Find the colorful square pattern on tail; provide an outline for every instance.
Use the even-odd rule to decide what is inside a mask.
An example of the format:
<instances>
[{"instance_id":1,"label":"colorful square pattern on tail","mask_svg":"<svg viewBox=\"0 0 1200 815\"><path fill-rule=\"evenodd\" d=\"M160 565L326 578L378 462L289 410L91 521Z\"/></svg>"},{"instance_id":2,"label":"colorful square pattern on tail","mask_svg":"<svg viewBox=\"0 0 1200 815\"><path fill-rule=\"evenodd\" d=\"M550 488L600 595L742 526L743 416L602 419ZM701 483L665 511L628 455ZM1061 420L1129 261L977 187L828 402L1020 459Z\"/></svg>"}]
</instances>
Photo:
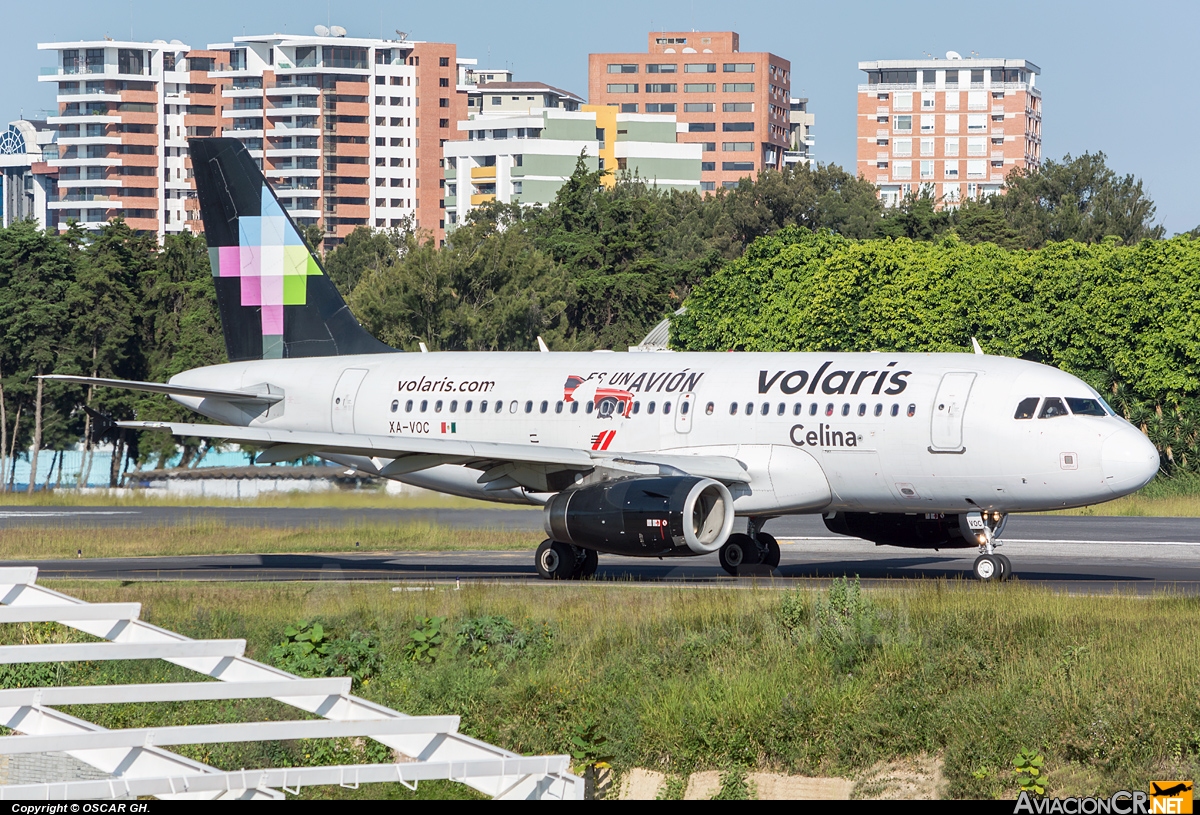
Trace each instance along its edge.
<instances>
[{"instance_id":1,"label":"colorful square pattern on tail","mask_svg":"<svg viewBox=\"0 0 1200 815\"><path fill-rule=\"evenodd\" d=\"M241 215L238 219L239 245L210 248L210 258L214 276L240 278L240 304L244 307L260 307L264 358L281 355L284 330L284 306L306 306L308 276L322 274L320 269L299 235L286 217L268 188L264 185L261 195L261 214L257 216Z\"/></svg>"}]
</instances>

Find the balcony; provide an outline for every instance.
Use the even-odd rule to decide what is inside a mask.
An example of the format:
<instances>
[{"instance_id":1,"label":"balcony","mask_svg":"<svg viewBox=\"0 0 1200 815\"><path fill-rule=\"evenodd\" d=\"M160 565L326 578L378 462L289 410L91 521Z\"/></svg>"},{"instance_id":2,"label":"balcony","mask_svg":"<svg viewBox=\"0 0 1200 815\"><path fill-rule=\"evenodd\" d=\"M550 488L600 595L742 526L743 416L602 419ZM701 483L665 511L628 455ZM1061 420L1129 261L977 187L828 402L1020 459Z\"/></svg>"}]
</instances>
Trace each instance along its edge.
<instances>
[{"instance_id":1,"label":"balcony","mask_svg":"<svg viewBox=\"0 0 1200 815\"><path fill-rule=\"evenodd\" d=\"M472 167L470 177L474 180L489 180L494 182L496 177L496 168L494 164L491 166Z\"/></svg>"},{"instance_id":2,"label":"balcony","mask_svg":"<svg viewBox=\"0 0 1200 815\"><path fill-rule=\"evenodd\" d=\"M495 193L487 193L483 194L474 194L470 196L471 206L479 206L485 203L496 200L496 196Z\"/></svg>"}]
</instances>

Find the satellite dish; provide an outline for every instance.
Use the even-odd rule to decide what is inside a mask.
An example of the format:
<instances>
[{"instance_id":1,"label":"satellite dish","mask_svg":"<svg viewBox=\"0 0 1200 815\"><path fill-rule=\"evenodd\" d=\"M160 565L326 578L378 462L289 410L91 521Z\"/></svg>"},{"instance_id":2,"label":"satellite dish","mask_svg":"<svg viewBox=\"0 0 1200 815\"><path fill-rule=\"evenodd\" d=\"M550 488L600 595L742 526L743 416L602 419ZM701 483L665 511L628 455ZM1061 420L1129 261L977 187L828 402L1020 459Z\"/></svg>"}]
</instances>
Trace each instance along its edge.
<instances>
[{"instance_id":1,"label":"satellite dish","mask_svg":"<svg viewBox=\"0 0 1200 815\"><path fill-rule=\"evenodd\" d=\"M962 55L955 51L948 51L946 54L946 59L951 60L962 60Z\"/></svg>"},{"instance_id":2,"label":"satellite dish","mask_svg":"<svg viewBox=\"0 0 1200 815\"><path fill-rule=\"evenodd\" d=\"M170 42L171 45L181 46L185 44L180 40L178 39L172 39Z\"/></svg>"},{"instance_id":3,"label":"satellite dish","mask_svg":"<svg viewBox=\"0 0 1200 815\"><path fill-rule=\"evenodd\" d=\"M330 33L335 37L345 37L347 33L346 29L343 27L335 25L330 28Z\"/></svg>"},{"instance_id":4,"label":"satellite dish","mask_svg":"<svg viewBox=\"0 0 1200 815\"><path fill-rule=\"evenodd\" d=\"M167 44L167 41L162 39L154 39L151 44Z\"/></svg>"},{"instance_id":5,"label":"satellite dish","mask_svg":"<svg viewBox=\"0 0 1200 815\"><path fill-rule=\"evenodd\" d=\"M330 29L323 25L317 24L319 25L314 26L314 32L317 36L322 37L326 37L330 35Z\"/></svg>"},{"instance_id":6,"label":"satellite dish","mask_svg":"<svg viewBox=\"0 0 1200 815\"><path fill-rule=\"evenodd\" d=\"M404 31L398 30L398 29L394 31L398 36L401 42L408 40L409 33Z\"/></svg>"}]
</instances>

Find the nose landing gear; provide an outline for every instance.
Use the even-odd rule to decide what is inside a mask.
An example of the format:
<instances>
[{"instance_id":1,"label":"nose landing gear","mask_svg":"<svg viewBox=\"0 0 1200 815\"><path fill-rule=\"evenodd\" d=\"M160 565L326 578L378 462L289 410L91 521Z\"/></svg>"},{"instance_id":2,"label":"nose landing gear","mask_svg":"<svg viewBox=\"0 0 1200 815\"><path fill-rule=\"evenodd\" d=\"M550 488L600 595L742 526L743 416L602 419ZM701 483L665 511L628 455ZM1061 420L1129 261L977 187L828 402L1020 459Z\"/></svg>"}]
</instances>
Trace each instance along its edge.
<instances>
[{"instance_id":1,"label":"nose landing gear","mask_svg":"<svg viewBox=\"0 0 1200 815\"><path fill-rule=\"evenodd\" d=\"M980 541L979 554L973 565L973 575L980 581L987 582L996 580L1005 581L1011 578L1013 574L1012 562L1005 556L994 551L1002 544L997 540L1008 518L998 512L973 512L966 515L968 526Z\"/></svg>"}]
</instances>

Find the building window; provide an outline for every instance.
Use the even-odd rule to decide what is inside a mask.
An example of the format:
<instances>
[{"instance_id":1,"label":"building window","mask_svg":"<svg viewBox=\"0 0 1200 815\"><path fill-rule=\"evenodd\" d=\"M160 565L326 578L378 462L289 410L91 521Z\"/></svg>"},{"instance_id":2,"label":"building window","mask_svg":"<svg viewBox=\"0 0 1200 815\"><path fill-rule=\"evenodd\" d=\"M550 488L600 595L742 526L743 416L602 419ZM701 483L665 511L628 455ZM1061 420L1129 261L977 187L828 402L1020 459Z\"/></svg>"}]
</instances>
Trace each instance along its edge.
<instances>
[{"instance_id":1,"label":"building window","mask_svg":"<svg viewBox=\"0 0 1200 815\"><path fill-rule=\"evenodd\" d=\"M439 67L449 67L449 57L439 57Z\"/></svg>"},{"instance_id":2,"label":"building window","mask_svg":"<svg viewBox=\"0 0 1200 815\"><path fill-rule=\"evenodd\" d=\"M702 150L704 152L716 152L716 142L701 142Z\"/></svg>"},{"instance_id":3,"label":"building window","mask_svg":"<svg viewBox=\"0 0 1200 815\"><path fill-rule=\"evenodd\" d=\"M944 176L948 179L957 179L959 174L959 162L956 160L952 161L944 161Z\"/></svg>"},{"instance_id":4,"label":"building window","mask_svg":"<svg viewBox=\"0 0 1200 815\"><path fill-rule=\"evenodd\" d=\"M637 113L639 109L638 103L622 103L620 106L620 113Z\"/></svg>"},{"instance_id":5,"label":"building window","mask_svg":"<svg viewBox=\"0 0 1200 815\"><path fill-rule=\"evenodd\" d=\"M449 87L449 79L446 77L440 77L439 80L439 87Z\"/></svg>"},{"instance_id":6,"label":"building window","mask_svg":"<svg viewBox=\"0 0 1200 815\"><path fill-rule=\"evenodd\" d=\"M607 72L611 74L634 74L638 73L638 64L608 64L607 68Z\"/></svg>"},{"instance_id":7,"label":"building window","mask_svg":"<svg viewBox=\"0 0 1200 815\"><path fill-rule=\"evenodd\" d=\"M955 134L959 133L960 121L960 115L947 115L945 118L945 132L948 134Z\"/></svg>"},{"instance_id":8,"label":"building window","mask_svg":"<svg viewBox=\"0 0 1200 815\"><path fill-rule=\"evenodd\" d=\"M752 93L755 91L755 87L754 83L723 83L723 92L728 93Z\"/></svg>"},{"instance_id":9,"label":"building window","mask_svg":"<svg viewBox=\"0 0 1200 815\"><path fill-rule=\"evenodd\" d=\"M722 125L723 132L754 132L754 122L724 122Z\"/></svg>"},{"instance_id":10,"label":"building window","mask_svg":"<svg viewBox=\"0 0 1200 815\"><path fill-rule=\"evenodd\" d=\"M897 92L895 95L894 108L899 111L912 111L913 96L912 92Z\"/></svg>"},{"instance_id":11,"label":"building window","mask_svg":"<svg viewBox=\"0 0 1200 815\"><path fill-rule=\"evenodd\" d=\"M935 149L935 140L932 138L922 138L920 141L920 154L923 156L930 156L934 155Z\"/></svg>"},{"instance_id":12,"label":"building window","mask_svg":"<svg viewBox=\"0 0 1200 815\"><path fill-rule=\"evenodd\" d=\"M932 114L922 114L920 122L921 129L921 133L926 133L931 134L935 132L935 125L936 117Z\"/></svg>"},{"instance_id":13,"label":"building window","mask_svg":"<svg viewBox=\"0 0 1200 815\"><path fill-rule=\"evenodd\" d=\"M448 98L439 98L439 108L446 108L450 107Z\"/></svg>"},{"instance_id":14,"label":"building window","mask_svg":"<svg viewBox=\"0 0 1200 815\"><path fill-rule=\"evenodd\" d=\"M702 162L701 167L702 172L710 172L715 171L716 162Z\"/></svg>"},{"instance_id":15,"label":"building window","mask_svg":"<svg viewBox=\"0 0 1200 815\"><path fill-rule=\"evenodd\" d=\"M684 112L700 113L703 112L714 112L714 103L685 103Z\"/></svg>"},{"instance_id":16,"label":"building window","mask_svg":"<svg viewBox=\"0 0 1200 815\"><path fill-rule=\"evenodd\" d=\"M912 163L909 161L896 161L892 169L892 175L895 180L907 180L912 178Z\"/></svg>"},{"instance_id":17,"label":"building window","mask_svg":"<svg viewBox=\"0 0 1200 815\"><path fill-rule=\"evenodd\" d=\"M449 119L442 118L444 119L439 119L439 128L449 128Z\"/></svg>"},{"instance_id":18,"label":"building window","mask_svg":"<svg viewBox=\"0 0 1200 815\"><path fill-rule=\"evenodd\" d=\"M947 92L945 95L945 107L947 111L956 111L960 109L960 93L956 91L952 92Z\"/></svg>"},{"instance_id":19,"label":"building window","mask_svg":"<svg viewBox=\"0 0 1200 815\"><path fill-rule=\"evenodd\" d=\"M986 114L968 114L967 119L967 129L968 133L981 133L986 132L987 128L986 118Z\"/></svg>"},{"instance_id":20,"label":"building window","mask_svg":"<svg viewBox=\"0 0 1200 815\"><path fill-rule=\"evenodd\" d=\"M646 113L675 113L677 109L676 103L647 103L646 108Z\"/></svg>"},{"instance_id":21,"label":"building window","mask_svg":"<svg viewBox=\"0 0 1200 815\"><path fill-rule=\"evenodd\" d=\"M922 92L921 98L922 106L921 104L922 110L934 110L936 106L936 94L932 92Z\"/></svg>"},{"instance_id":22,"label":"building window","mask_svg":"<svg viewBox=\"0 0 1200 815\"><path fill-rule=\"evenodd\" d=\"M715 132L716 128L714 122L692 122L688 124L688 132Z\"/></svg>"},{"instance_id":23,"label":"building window","mask_svg":"<svg viewBox=\"0 0 1200 815\"><path fill-rule=\"evenodd\" d=\"M696 64L690 63L685 65L684 71L687 73L716 73L716 63L702 63Z\"/></svg>"},{"instance_id":24,"label":"building window","mask_svg":"<svg viewBox=\"0 0 1200 815\"><path fill-rule=\"evenodd\" d=\"M985 137L971 137L967 139L967 156L983 156L987 154L987 146Z\"/></svg>"},{"instance_id":25,"label":"building window","mask_svg":"<svg viewBox=\"0 0 1200 815\"><path fill-rule=\"evenodd\" d=\"M725 142L721 144L723 152L754 152L754 142Z\"/></svg>"},{"instance_id":26,"label":"building window","mask_svg":"<svg viewBox=\"0 0 1200 815\"><path fill-rule=\"evenodd\" d=\"M754 103L750 102L727 102L722 104L723 112L752 112L754 109Z\"/></svg>"},{"instance_id":27,"label":"building window","mask_svg":"<svg viewBox=\"0 0 1200 815\"><path fill-rule=\"evenodd\" d=\"M975 179L986 178L987 174L987 162L984 160L967 160L967 179Z\"/></svg>"},{"instance_id":28,"label":"building window","mask_svg":"<svg viewBox=\"0 0 1200 815\"><path fill-rule=\"evenodd\" d=\"M648 83L645 87L645 93L677 93L677 85L673 83L658 84L652 83Z\"/></svg>"},{"instance_id":29,"label":"building window","mask_svg":"<svg viewBox=\"0 0 1200 815\"><path fill-rule=\"evenodd\" d=\"M754 170L754 163L751 161L731 161L731 162L722 162L722 171L729 171L748 172Z\"/></svg>"},{"instance_id":30,"label":"building window","mask_svg":"<svg viewBox=\"0 0 1200 815\"><path fill-rule=\"evenodd\" d=\"M709 181L701 181L701 191L715 191L715 182Z\"/></svg>"},{"instance_id":31,"label":"building window","mask_svg":"<svg viewBox=\"0 0 1200 815\"><path fill-rule=\"evenodd\" d=\"M912 133L912 115L898 115L894 117L893 128L895 132L902 133Z\"/></svg>"},{"instance_id":32,"label":"building window","mask_svg":"<svg viewBox=\"0 0 1200 815\"><path fill-rule=\"evenodd\" d=\"M678 64L647 64L646 69L647 73L676 73L678 70Z\"/></svg>"},{"instance_id":33,"label":"building window","mask_svg":"<svg viewBox=\"0 0 1200 815\"><path fill-rule=\"evenodd\" d=\"M607 92L615 94L620 93L638 93L639 86L636 84L607 84ZM499 97L495 97L492 104L499 104Z\"/></svg>"},{"instance_id":34,"label":"building window","mask_svg":"<svg viewBox=\"0 0 1200 815\"><path fill-rule=\"evenodd\" d=\"M931 160L924 160L920 162L920 179L925 180L932 179L934 176L934 162Z\"/></svg>"},{"instance_id":35,"label":"building window","mask_svg":"<svg viewBox=\"0 0 1200 815\"><path fill-rule=\"evenodd\" d=\"M715 93L716 86L715 83L685 83L684 90L685 93Z\"/></svg>"},{"instance_id":36,"label":"building window","mask_svg":"<svg viewBox=\"0 0 1200 815\"><path fill-rule=\"evenodd\" d=\"M754 63L723 63L723 71L727 73L753 73L755 69Z\"/></svg>"},{"instance_id":37,"label":"building window","mask_svg":"<svg viewBox=\"0 0 1200 815\"><path fill-rule=\"evenodd\" d=\"M905 139L896 139L893 148L894 155L899 156L912 156L912 139Z\"/></svg>"}]
</instances>

